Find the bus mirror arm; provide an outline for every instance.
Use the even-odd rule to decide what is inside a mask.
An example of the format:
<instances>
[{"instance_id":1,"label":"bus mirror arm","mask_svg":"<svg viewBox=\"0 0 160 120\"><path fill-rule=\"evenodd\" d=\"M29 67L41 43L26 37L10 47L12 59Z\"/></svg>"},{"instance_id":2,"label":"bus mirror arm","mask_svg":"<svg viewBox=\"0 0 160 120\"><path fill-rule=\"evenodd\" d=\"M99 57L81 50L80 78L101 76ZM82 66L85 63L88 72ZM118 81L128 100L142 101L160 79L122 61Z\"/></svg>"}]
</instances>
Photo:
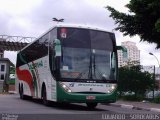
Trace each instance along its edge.
<instances>
[{"instance_id":1,"label":"bus mirror arm","mask_svg":"<svg viewBox=\"0 0 160 120\"><path fill-rule=\"evenodd\" d=\"M60 65L61 51L61 41L59 39L55 39L54 42L54 44L55 48L54 46L55 50L55 74L58 79L60 75Z\"/></svg>"},{"instance_id":2,"label":"bus mirror arm","mask_svg":"<svg viewBox=\"0 0 160 120\"><path fill-rule=\"evenodd\" d=\"M61 41L59 39L55 39L54 41L55 49L55 57L60 56L61 56Z\"/></svg>"}]
</instances>

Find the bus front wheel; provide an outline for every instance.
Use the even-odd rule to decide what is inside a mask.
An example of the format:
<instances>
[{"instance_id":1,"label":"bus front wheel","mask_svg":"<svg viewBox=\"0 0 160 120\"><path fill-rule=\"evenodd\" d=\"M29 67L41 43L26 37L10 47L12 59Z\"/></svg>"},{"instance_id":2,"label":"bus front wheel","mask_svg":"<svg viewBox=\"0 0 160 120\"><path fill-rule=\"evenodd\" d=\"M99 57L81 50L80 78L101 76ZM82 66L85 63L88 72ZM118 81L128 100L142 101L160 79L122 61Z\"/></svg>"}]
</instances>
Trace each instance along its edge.
<instances>
[{"instance_id":1,"label":"bus front wheel","mask_svg":"<svg viewBox=\"0 0 160 120\"><path fill-rule=\"evenodd\" d=\"M90 109L94 109L97 105L99 103L86 103L88 108Z\"/></svg>"},{"instance_id":2,"label":"bus front wheel","mask_svg":"<svg viewBox=\"0 0 160 120\"><path fill-rule=\"evenodd\" d=\"M49 106L49 101L47 99L47 94L45 86L43 89L42 96L42 101L44 105Z\"/></svg>"}]
</instances>

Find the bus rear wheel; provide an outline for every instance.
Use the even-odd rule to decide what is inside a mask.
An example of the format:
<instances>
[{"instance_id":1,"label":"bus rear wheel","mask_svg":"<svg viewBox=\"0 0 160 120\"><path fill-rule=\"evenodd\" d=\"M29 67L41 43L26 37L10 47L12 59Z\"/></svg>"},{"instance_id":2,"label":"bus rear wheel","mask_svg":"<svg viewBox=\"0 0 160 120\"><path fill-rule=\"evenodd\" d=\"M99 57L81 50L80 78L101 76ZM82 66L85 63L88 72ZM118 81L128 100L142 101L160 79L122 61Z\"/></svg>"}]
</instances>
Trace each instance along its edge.
<instances>
[{"instance_id":1,"label":"bus rear wheel","mask_svg":"<svg viewBox=\"0 0 160 120\"><path fill-rule=\"evenodd\" d=\"M94 109L97 105L99 103L86 103L88 108L90 109Z\"/></svg>"},{"instance_id":2,"label":"bus rear wheel","mask_svg":"<svg viewBox=\"0 0 160 120\"><path fill-rule=\"evenodd\" d=\"M20 99L24 99L23 88L22 84L20 87L19 85L19 91Z\"/></svg>"},{"instance_id":3,"label":"bus rear wheel","mask_svg":"<svg viewBox=\"0 0 160 120\"><path fill-rule=\"evenodd\" d=\"M23 85L22 85L18 87L20 88L19 89L20 99L25 100L31 100L32 98L32 97L25 95L24 94Z\"/></svg>"},{"instance_id":4,"label":"bus rear wheel","mask_svg":"<svg viewBox=\"0 0 160 120\"><path fill-rule=\"evenodd\" d=\"M21 85L20 90L20 99L25 100L28 98L26 97L28 96L24 95L23 85Z\"/></svg>"}]
</instances>

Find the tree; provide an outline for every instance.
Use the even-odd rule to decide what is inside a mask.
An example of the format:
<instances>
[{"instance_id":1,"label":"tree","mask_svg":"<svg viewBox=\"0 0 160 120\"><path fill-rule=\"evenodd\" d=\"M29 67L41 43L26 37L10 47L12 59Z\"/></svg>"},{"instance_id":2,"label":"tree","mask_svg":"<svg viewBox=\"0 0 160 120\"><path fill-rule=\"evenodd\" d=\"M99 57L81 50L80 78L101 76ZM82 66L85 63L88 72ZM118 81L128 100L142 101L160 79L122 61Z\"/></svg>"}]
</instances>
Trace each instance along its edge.
<instances>
[{"instance_id":1,"label":"tree","mask_svg":"<svg viewBox=\"0 0 160 120\"><path fill-rule=\"evenodd\" d=\"M10 66L10 74L15 74L15 66Z\"/></svg>"},{"instance_id":2,"label":"tree","mask_svg":"<svg viewBox=\"0 0 160 120\"><path fill-rule=\"evenodd\" d=\"M129 14L124 13L120 12L109 6L105 7L111 12L110 18L111 16L115 21L116 25L117 24L119 25L114 29L117 30L118 30L124 34L122 35L127 35L132 36L139 35L139 36L141 39L141 41L146 41L150 43L155 43L157 44L157 48L160 48L160 1L158 0L130 0L129 4L128 4L124 7L127 7L129 10Z\"/></svg>"},{"instance_id":3,"label":"tree","mask_svg":"<svg viewBox=\"0 0 160 120\"><path fill-rule=\"evenodd\" d=\"M131 65L133 66L126 66L119 68L119 81L118 81L119 83L118 90L121 92L119 93L124 92L129 92L127 91L134 92L135 94L135 96L140 95L145 95L143 94L147 91L145 90L151 89L153 88L153 84L154 80L153 79L153 75L147 72L141 72L141 66L139 65L135 65L137 66Z\"/></svg>"}]
</instances>

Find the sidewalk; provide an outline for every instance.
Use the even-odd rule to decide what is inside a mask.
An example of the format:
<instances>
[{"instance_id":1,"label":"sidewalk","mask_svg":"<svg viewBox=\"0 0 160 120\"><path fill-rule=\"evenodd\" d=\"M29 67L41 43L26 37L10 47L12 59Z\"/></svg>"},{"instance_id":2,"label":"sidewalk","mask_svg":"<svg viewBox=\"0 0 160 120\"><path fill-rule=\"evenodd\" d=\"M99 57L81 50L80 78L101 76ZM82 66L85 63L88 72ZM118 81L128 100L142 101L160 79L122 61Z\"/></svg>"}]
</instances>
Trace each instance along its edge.
<instances>
[{"instance_id":1,"label":"sidewalk","mask_svg":"<svg viewBox=\"0 0 160 120\"><path fill-rule=\"evenodd\" d=\"M119 107L132 109L143 110L149 111L160 112L160 104L153 103L147 102L139 102L125 101L120 100L115 103L112 103L109 105L114 106L115 106Z\"/></svg>"}]
</instances>

